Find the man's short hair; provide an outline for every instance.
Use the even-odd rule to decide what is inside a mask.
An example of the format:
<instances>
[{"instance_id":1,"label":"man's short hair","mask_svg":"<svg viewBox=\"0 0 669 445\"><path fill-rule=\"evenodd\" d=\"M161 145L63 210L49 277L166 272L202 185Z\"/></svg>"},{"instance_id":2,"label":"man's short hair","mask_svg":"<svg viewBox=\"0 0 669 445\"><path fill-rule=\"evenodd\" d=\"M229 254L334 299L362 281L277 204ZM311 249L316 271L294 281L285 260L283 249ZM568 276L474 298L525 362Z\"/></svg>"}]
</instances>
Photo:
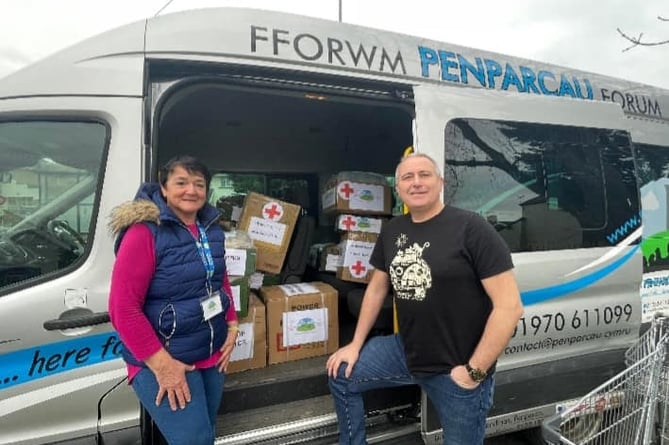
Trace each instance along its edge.
<instances>
[{"instance_id":1,"label":"man's short hair","mask_svg":"<svg viewBox=\"0 0 669 445\"><path fill-rule=\"evenodd\" d=\"M400 165L406 160L412 158L424 158L430 161L434 167L436 175L440 178L442 178L441 170L438 165L436 161L430 156L428 154L424 153L413 152L402 157L399 162L396 168L395 175L395 179L396 183L400 181L398 176L399 170Z\"/></svg>"}]
</instances>

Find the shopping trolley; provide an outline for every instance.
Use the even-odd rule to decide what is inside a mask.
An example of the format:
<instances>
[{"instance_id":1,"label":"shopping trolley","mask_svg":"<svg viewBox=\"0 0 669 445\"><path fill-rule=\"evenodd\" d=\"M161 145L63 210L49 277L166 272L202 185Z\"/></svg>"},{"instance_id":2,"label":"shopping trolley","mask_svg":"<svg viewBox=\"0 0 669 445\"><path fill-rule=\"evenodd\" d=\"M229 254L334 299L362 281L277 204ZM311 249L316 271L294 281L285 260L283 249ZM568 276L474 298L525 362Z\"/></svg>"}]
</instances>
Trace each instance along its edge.
<instances>
[{"instance_id":1,"label":"shopping trolley","mask_svg":"<svg viewBox=\"0 0 669 445\"><path fill-rule=\"evenodd\" d=\"M542 433L544 439L548 444L556 445L669 445L669 429L666 425L669 421L666 416L667 394L667 351L669 318L659 317L653 320L651 326L625 354L625 370L604 383L574 403L567 405L542 423ZM601 427L585 437L576 434L575 427L582 418L593 415L601 416Z\"/></svg>"},{"instance_id":2,"label":"shopping trolley","mask_svg":"<svg viewBox=\"0 0 669 445\"><path fill-rule=\"evenodd\" d=\"M662 315L658 315L654 319L650 328L639 340L635 345L627 350L625 356L625 365L630 366L660 348L665 350L664 360L661 363L659 374L655 383L657 387L656 422L656 429L657 435L656 444L665 445L669 445L669 352L668 348L669 340L669 317Z\"/></svg>"}]
</instances>

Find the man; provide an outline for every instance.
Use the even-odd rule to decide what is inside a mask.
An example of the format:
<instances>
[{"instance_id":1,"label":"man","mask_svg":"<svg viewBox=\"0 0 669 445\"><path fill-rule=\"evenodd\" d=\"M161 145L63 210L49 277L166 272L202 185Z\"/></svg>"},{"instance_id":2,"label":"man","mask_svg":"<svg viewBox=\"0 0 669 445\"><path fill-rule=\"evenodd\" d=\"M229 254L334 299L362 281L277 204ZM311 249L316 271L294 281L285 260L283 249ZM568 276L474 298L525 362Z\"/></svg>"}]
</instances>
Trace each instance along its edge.
<instances>
[{"instance_id":1,"label":"man","mask_svg":"<svg viewBox=\"0 0 669 445\"><path fill-rule=\"evenodd\" d=\"M396 169L396 189L410 214L396 217L384 225L370 260L375 270L365 292L353 340L330 356L326 365L339 423L340 444L366 445L362 392L377 388L410 384L419 384L437 409L444 435L444 445L474 445L483 443L486 417L492 403L496 360L508 342L522 313L522 306L508 247L490 224L474 213L445 205L441 202L444 182L437 163L425 154L415 153L402 158ZM392 285L399 323L399 334L366 339Z\"/></svg>"}]
</instances>

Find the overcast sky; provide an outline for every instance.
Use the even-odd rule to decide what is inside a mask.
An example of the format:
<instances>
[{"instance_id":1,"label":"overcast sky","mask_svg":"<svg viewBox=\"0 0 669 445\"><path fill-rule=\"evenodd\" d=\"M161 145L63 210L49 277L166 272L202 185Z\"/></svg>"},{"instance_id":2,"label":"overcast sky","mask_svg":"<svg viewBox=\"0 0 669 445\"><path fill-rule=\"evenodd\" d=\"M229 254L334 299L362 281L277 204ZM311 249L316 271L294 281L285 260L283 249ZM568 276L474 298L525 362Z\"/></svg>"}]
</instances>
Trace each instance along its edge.
<instances>
[{"instance_id":1,"label":"overcast sky","mask_svg":"<svg viewBox=\"0 0 669 445\"><path fill-rule=\"evenodd\" d=\"M669 40L669 22L659 22L658 15L669 18L669 0L508 0L448 1L426 0L397 1L389 0L341 0L343 21L511 55L523 57L669 88L669 46L639 47L623 52L629 44L615 30L619 27L632 36L642 32L648 41ZM154 15L166 4L166 0L0 0L0 77L87 37L126 23ZM216 6L241 6L284 11L337 20L339 0L172 0L161 14L186 9Z\"/></svg>"}]
</instances>

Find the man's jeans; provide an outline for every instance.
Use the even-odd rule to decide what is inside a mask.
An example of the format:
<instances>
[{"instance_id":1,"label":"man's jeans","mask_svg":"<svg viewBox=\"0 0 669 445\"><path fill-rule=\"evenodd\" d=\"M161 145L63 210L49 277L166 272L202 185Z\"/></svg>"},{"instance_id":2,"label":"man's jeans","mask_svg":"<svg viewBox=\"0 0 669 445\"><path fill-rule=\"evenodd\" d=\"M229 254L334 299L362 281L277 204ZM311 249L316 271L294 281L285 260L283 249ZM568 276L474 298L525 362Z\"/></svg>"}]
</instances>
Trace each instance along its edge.
<instances>
[{"instance_id":1,"label":"man's jeans","mask_svg":"<svg viewBox=\"0 0 669 445\"><path fill-rule=\"evenodd\" d=\"M191 395L191 402L187 403L185 409L171 410L167 396L163 398L159 406L154 405L158 389L157 381L152 371L147 368L142 369L132 380L132 386L140 401L151 417L164 437L170 445L213 445L215 437L215 424L217 412L222 399L225 374L218 371L217 367L185 372Z\"/></svg>"},{"instance_id":2,"label":"man's jeans","mask_svg":"<svg viewBox=\"0 0 669 445\"><path fill-rule=\"evenodd\" d=\"M329 378L330 389L334 399L339 425L339 445L366 445L364 410L362 394L366 390L413 384L418 384L426 393L437 410L444 433L443 445L475 445L483 443L485 432L485 420L492 403L494 387L494 377L490 376L476 388L471 390L462 388L455 383L447 373L424 377L413 377L407 367L402 343L399 335L372 337L364 346L349 378L343 376L347 363L341 365L336 379Z\"/></svg>"}]
</instances>

